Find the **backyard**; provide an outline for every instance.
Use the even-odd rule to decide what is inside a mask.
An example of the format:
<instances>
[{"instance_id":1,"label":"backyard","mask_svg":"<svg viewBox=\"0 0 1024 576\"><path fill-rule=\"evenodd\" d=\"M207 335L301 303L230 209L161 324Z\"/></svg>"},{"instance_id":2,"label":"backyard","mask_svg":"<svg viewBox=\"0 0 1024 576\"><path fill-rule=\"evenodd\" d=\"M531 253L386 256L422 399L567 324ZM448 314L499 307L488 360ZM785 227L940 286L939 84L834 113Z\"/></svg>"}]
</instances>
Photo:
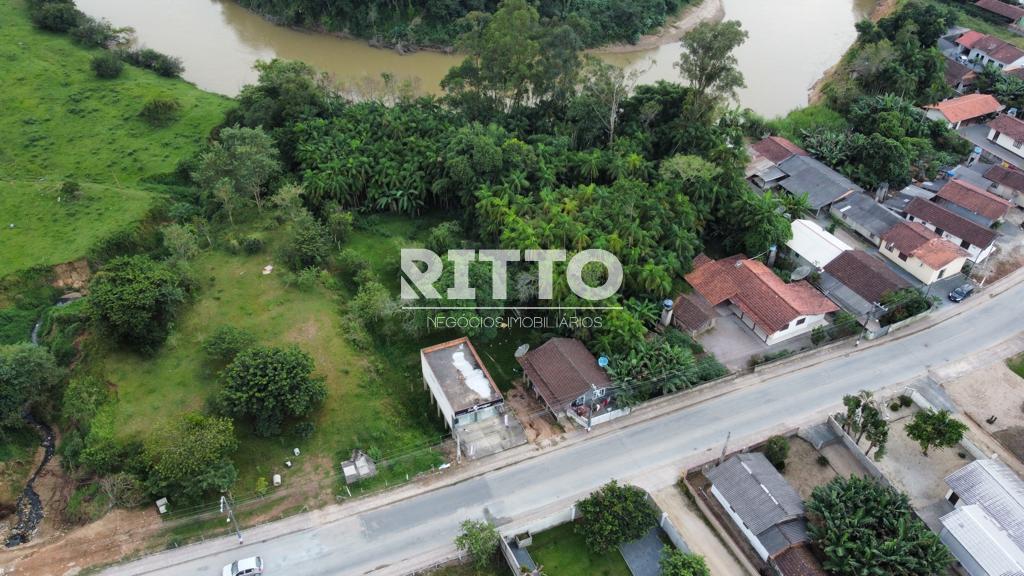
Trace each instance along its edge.
<instances>
[{"instance_id":1,"label":"backyard","mask_svg":"<svg viewBox=\"0 0 1024 576\"><path fill-rule=\"evenodd\" d=\"M1020 354L1012 358L1007 361L1007 366L1016 374L1022 378L1024 378L1024 354Z\"/></svg>"},{"instance_id":2,"label":"backyard","mask_svg":"<svg viewBox=\"0 0 1024 576\"><path fill-rule=\"evenodd\" d=\"M573 524L569 523L545 531L535 535L533 544L529 547L529 552L538 566L542 566L545 573L554 576L630 576L629 568L619 552L615 551L600 555L594 555L588 550L583 537L575 533Z\"/></svg>"}]
</instances>

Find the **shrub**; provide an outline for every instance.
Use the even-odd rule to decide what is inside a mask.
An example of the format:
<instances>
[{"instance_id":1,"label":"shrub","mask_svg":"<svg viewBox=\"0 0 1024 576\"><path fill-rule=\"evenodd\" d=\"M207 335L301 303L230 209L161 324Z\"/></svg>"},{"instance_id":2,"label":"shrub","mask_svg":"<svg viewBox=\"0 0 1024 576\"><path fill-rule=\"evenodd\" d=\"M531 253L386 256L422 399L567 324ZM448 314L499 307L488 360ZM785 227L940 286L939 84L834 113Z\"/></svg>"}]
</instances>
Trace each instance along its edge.
<instances>
[{"instance_id":1,"label":"shrub","mask_svg":"<svg viewBox=\"0 0 1024 576\"><path fill-rule=\"evenodd\" d=\"M496 527L490 522L467 520L461 524L462 531L455 541L456 547L467 554L472 558L474 566L479 570L487 568L495 554L497 550L500 537Z\"/></svg>"},{"instance_id":2,"label":"shrub","mask_svg":"<svg viewBox=\"0 0 1024 576\"><path fill-rule=\"evenodd\" d=\"M909 407L913 404L913 400L910 396L905 394L901 394L898 398L899 403L903 407Z\"/></svg>"},{"instance_id":3,"label":"shrub","mask_svg":"<svg viewBox=\"0 0 1024 576\"><path fill-rule=\"evenodd\" d=\"M818 326L813 328L811 332L811 341L813 345L817 346L824 342L828 339L828 336L824 326Z\"/></svg>"},{"instance_id":4,"label":"shrub","mask_svg":"<svg viewBox=\"0 0 1024 576\"><path fill-rule=\"evenodd\" d=\"M189 288L187 280L180 271L144 256L132 256L114 259L94 276L91 284L90 305L92 316L99 326L122 344L144 353L152 353L166 340L171 322L179 305L185 301Z\"/></svg>"},{"instance_id":5,"label":"shrub","mask_svg":"<svg viewBox=\"0 0 1024 576\"><path fill-rule=\"evenodd\" d=\"M144 104L139 114L142 119L148 124L155 127L161 127L166 126L174 122L180 114L181 106L177 100L172 98L165 98L157 97L149 100Z\"/></svg>"},{"instance_id":6,"label":"shrub","mask_svg":"<svg viewBox=\"0 0 1024 576\"><path fill-rule=\"evenodd\" d=\"M452 221L447 221L439 224L431 228L425 243L427 248L439 254L443 254L450 249L457 248L461 241L462 229L458 222Z\"/></svg>"},{"instance_id":7,"label":"shrub","mask_svg":"<svg viewBox=\"0 0 1024 576\"><path fill-rule=\"evenodd\" d=\"M644 491L632 486L620 485L615 481L611 481L577 504L577 509L582 516L576 527L576 533L582 535L589 549L595 553L604 553L614 549L619 545L642 537L657 524L657 516Z\"/></svg>"},{"instance_id":8,"label":"shrub","mask_svg":"<svg viewBox=\"0 0 1024 576\"><path fill-rule=\"evenodd\" d=\"M782 436L775 435L771 437L766 443L762 451L765 457L778 471L783 471L786 466L786 460L789 454L790 446L788 439Z\"/></svg>"},{"instance_id":9,"label":"shrub","mask_svg":"<svg viewBox=\"0 0 1024 576\"><path fill-rule=\"evenodd\" d=\"M169 77L178 77L185 70L180 59L166 55L151 49L125 49L117 52L123 60L135 66L151 70L162 76Z\"/></svg>"},{"instance_id":10,"label":"shrub","mask_svg":"<svg viewBox=\"0 0 1024 576\"><path fill-rule=\"evenodd\" d=\"M266 437L280 434L282 423L287 419L306 416L325 399L327 391L322 378L313 375L314 362L311 356L296 347L281 348L259 347L240 352L223 373L224 384L221 393L221 404L231 416L251 419L256 434Z\"/></svg>"},{"instance_id":11,"label":"shrub","mask_svg":"<svg viewBox=\"0 0 1024 576\"><path fill-rule=\"evenodd\" d=\"M830 463L827 457L823 455L819 455L816 459L816 462L819 466L824 467L829 466Z\"/></svg>"},{"instance_id":12,"label":"shrub","mask_svg":"<svg viewBox=\"0 0 1024 576\"><path fill-rule=\"evenodd\" d=\"M291 234L282 252L282 258L293 271L298 271L311 267L320 267L326 264L330 248L329 236L324 226L317 220L309 215L297 220L292 226Z\"/></svg>"},{"instance_id":13,"label":"shrub","mask_svg":"<svg viewBox=\"0 0 1024 576\"><path fill-rule=\"evenodd\" d=\"M336 263L344 276L354 281L360 272L369 268L369 263L366 257L361 253L351 248L346 248L340 252L336 258Z\"/></svg>"},{"instance_id":14,"label":"shrub","mask_svg":"<svg viewBox=\"0 0 1024 576\"><path fill-rule=\"evenodd\" d=\"M897 401L891 401L888 406L891 411L896 412L900 410L901 406L899 402Z\"/></svg>"},{"instance_id":15,"label":"shrub","mask_svg":"<svg viewBox=\"0 0 1024 576\"><path fill-rule=\"evenodd\" d=\"M296 424L293 429L293 432L295 436L302 440L309 440L315 433L315 423L308 421L304 421Z\"/></svg>"},{"instance_id":16,"label":"shrub","mask_svg":"<svg viewBox=\"0 0 1024 576\"><path fill-rule=\"evenodd\" d=\"M321 270L319 268L311 267L307 267L297 273L295 283L300 290L309 291L316 287L320 279Z\"/></svg>"},{"instance_id":17,"label":"shrub","mask_svg":"<svg viewBox=\"0 0 1024 576\"><path fill-rule=\"evenodd\" d=\"M213 359L226 363L232 361L237 354L252 347L256 341L255 335L246 330L228 325L222 325L203 341L202 346L205 353Z\"/></svg>"},{"instance_id":18,"label":"shrub","mask_svg":"<svg viewBox=\"0 0 1024 576\"><path fill-rule=\"evenodd\" d=\"M728 369L713 356L707 355L697 360L696 364L698 381L705 382L721 378L729 373Z\"/></svg>"},{"instance_id":19,"label":"shrub","mask_svg":"<svg viewBox=\"0 0 1024 576\"><path fill-rule=\"evenodd\" d=\"M34 24L40 28L49 31L63 33L69 31L78 25L83 15L75 6L73 2L58 1L42 2L35 5L31 11L31 17Z\"/></svg>"},{"instance_id":20,"label":"shrub","mask_svg":"<svg viewBox=\"0 0 1024 576\"><path fill-rule=\"evenodd\" d=\"M692 553L687 553L669 546L665 546L662 551L660 561L660 576L711 576L711 573L703 557Z\"/></svg>"},{"instance_id":21,"label":"shrub","mask_svg":"<svg viewBox=\"0 0 1024 576\"><path fill-rule=\"evenodd\" d=\"M82 15L77 26L69 31L69 35L75 43L88 47L103 48L118 40L119 35L118 31L113 28L109 22L102 20L98 20L88 16Z\"/></svg>"},{"instance_id":22,"label":"shrub","mask_svg":"<svg viewBox=\"0 0 1024 576\"><path fill-rule=\"evenodd\" d=\"M113 79L119 77L123 70L124 65L123 61L114 54L107 51L105 51L93 57L90 64L93 71L98 78L107 79Z\"/></svg>"},{"instance_id":23,"label":"shrub","mask_svg":"<svg viewBox=\"0 0 1024 576\"><path fill-rule=\"evenodd\" d=\"M61 198L68 201L73 201L81 199L83 195L83 192L80 184L77 181L69 180L62 183L60 190Z\"/></svg>"},{"instance_id":24,"label":"shrub","mask_svg":"<svg viewBox=\"0 0 1024 576\"><path fill-rule=\"evenodd\" d=\"M241 247L244 252L249 255L254 255L260 253L264 248L264 241L262 237L255 235L247 235L240 242Z\"/></svg>"}]
</instances>

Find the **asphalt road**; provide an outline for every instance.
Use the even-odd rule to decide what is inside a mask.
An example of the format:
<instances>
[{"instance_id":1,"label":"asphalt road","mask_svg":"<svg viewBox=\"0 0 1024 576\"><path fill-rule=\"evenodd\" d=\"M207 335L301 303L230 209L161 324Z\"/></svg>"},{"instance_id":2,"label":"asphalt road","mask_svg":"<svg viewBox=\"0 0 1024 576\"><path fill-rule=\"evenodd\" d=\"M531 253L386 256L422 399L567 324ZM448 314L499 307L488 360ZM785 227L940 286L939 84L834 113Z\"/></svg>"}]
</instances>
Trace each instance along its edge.
<instances>
[{"instance_id":1,"label":"asphalt road","mask_svg":"<svg viewBox=\"0 0 1024 576\"><path fill-rule=\"evenodd\" d=\"M864 389L879 389L923 375L929 366L936 366L988 348L1018 332L1024 318L1024 285L1019 285L990 300L986 293L975 296L977 307L926 330L757 384L652 420L580 442L487 474L345 519L323 523L317 511L260 529L265 536L284 526L307 528L291 533L262 542L240 546L231 538L165 553L107 570L104 574L216 575L231 560L257 554L265 559L268 575L285 574L292 576L378 574L394 572L405 561L442 551L451 544L463 519L488 517L502 524L579 496L614 478L625 479L646 478L646 488L652 483L670 484L682 461L721 443L729 431L737 439L785 425L798 425L839 403L842 395ZM213 550L214 555L195 558Z\"/></svg>"}]
</instances>

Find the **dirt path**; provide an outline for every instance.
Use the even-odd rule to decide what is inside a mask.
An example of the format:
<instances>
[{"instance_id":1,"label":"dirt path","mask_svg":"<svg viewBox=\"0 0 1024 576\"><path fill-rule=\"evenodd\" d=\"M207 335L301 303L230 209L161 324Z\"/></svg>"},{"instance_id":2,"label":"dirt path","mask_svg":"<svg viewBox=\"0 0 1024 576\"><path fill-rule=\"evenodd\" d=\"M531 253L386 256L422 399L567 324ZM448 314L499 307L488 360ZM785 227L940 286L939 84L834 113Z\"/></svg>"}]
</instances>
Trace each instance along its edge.
<instances>
[{"instance_id":1,"label":"dirt path","mask_svg":"<svg viewBox=\"0 0 1024 576\"><path fill-rule=\"evenodd\" d=\"M646 51L667 44L679 41L684 34L702 22L708 21L715 22L722 20L724 16L724 8L722 0L703 0L698 4L685 8L674 23L665 25L655 33L642 36L635 44L625 43L609 44L590 51L594 53L626 53Z\"/></svg>"},{"instance_id":2,"label":"dirt path","mask_svg":"<svg viewBox=\"0 0 1024 576\"><path fill-rule=\"evenodd\" d=\"M756 570L746 562L741 563L724 544L717 535L705 522L694 507L686 501L675 485L658 491L653 494L655 501L669 517L687 543L695 552L704 556L713 576L737 576L745 574L757 574Z\"/></svg>"}]
</instances>

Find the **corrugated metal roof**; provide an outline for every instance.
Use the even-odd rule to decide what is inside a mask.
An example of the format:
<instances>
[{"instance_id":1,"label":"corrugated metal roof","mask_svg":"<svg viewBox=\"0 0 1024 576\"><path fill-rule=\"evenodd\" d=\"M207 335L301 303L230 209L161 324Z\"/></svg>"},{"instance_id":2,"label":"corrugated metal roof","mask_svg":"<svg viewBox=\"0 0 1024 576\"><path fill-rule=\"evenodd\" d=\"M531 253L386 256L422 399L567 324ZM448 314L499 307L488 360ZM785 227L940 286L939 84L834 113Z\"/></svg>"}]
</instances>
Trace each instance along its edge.
<instances>
[{"instance_id":1,"label":"corrugated metal roof","mask_svg":"<svg viewBox=\"0 0 1024 576\"><path fill-rule=\"evenodd\" d=\"M978 504L1000 526L1007 531L1010 537L1019 548L1024 549L1024 482L1006 465L998 461L990 459L982 459L973 462L949 475L945 481L965 505Z\"/></svg>"},{"instance_id":2,"label":"corrugated metal roof","mask_svg":"<svg viewBox=\"0 0 1024 576\"><path fill-rule=\"evenodd\" d=\"M945 530L969 553L971 558L989 574L1004 576L1024 576L1024 554L1003 529L979 505L968 505L956 509L940 519Z\"/></svg>"},{"instance_id":3,"label":"corrugated metal roof","mask_svg":"<svg viewBox=\"0 0 1024 576\"><path fill-rule=\"evenodd\" d=\"M801 498L767 459L761 453L755 452L734 456L708 472L706 476L729 503L732 508L752 533L759 534L774 526L803 516L804 510Z\"/></svg>"},{"instance_id":4,"label":"corrugated metal roof","mask_svg":"<svg viewBox=\"0 0 1024 576\"><path fill-rule=\"evenodd\" d=\"M783 188L795 196L807 195L811 207L816 210L839 200L852 192L862 192L863 190L849 179L822 163L812 158L804 156L793 156L782 162L778 167L789 176L779 183Z\"/></svg>"}]
</instances>

